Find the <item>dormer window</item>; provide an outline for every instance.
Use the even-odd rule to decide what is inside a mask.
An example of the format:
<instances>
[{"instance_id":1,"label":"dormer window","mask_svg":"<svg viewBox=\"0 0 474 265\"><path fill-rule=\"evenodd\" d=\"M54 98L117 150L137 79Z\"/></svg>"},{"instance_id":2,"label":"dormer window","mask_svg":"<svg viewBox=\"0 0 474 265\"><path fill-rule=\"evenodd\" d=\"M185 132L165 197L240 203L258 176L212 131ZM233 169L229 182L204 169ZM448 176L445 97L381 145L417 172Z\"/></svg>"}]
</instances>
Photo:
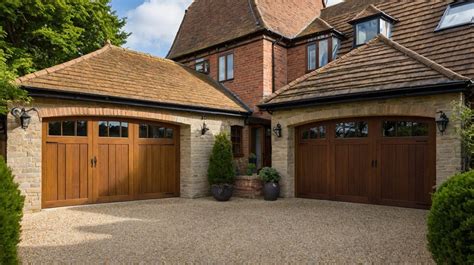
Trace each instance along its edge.
<instances>
[{"instance_id":1,"label":"dormer window","mask_svg":"<svg viewBox=\"0 0 474 265\"><path fill-rule=\"evenodd\" d=\"M376 18L368 21L360 22L355 24L355 47L366 43L377 36L378 34L382 34L388 38L392 37L391 36L392 30L392 23L382 18Z\"/></svg>"},{"instance_id":2,"label":"dormer window","mask_svg":"<svg viewBox=\"0 0 474 265\"><path fill-rule=\"evenodd\" d=\"M459 26L470 24L474 24L474 1L467 1L463 2L460 2L449 5L446 10L436 30L439 30Z\"/></svg>"},{"instance_id":3,"label":"dormer window","mask_svg":"<svg viewBox=\"0 0 474 265\"><path fill-rule=\"evenodd\" d=\"M206 74L209 74L209 60L201 59L199 59L195 61L195 70L198 72Z\"/></svg>"},{"instance_id":4,"label":"dormer window","mask_svg":"<svg viewBox=\"0 0 474 265\"><path fill-rule=\"evenodd\" d=\"M311 41L307 46L307 71L312 71L324 66L337 57L338 52L340 45L340 40L335 37L327 37L316 40Z\"/></svg>"},{"instance_id":5,"label":"dormer window","mask_svg":"<svg viewBox=\"0 0 474 265\"><path fill-rule=\"evenodd\" d=\"M356 15L349 23L353 25L354 29L354 46L359 46L364 44L376 37L379 33L390 39L392 32L392 25L398 21L373 5L369 5L368 7Z\"/></svg>"}]
</instances>

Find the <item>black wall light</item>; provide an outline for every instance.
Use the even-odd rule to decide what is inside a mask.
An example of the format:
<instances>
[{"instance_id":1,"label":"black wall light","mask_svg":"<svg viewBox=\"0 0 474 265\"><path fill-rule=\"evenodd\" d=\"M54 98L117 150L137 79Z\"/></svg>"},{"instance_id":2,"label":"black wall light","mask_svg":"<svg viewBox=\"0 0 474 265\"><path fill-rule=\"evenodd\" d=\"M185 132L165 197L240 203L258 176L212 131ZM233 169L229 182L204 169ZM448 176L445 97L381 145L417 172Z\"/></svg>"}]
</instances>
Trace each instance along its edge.
<instances>
[{"instance_id":1,"label":"black wall light","mask_svg":"<svg viewBox=\"0 0 474 265\"><path fill-rule=\"evenodd\" d=\"M280 123L278 123L273 129L273 134L274 132L275 136L279 138L282 137L282 127Z\"/></svg>"},{"instance_id":2,"label":"black wall light","mask_svg":"<svg viewBox=\"0 0 474 265\"><path fill-rule=\"evenodd\" d=\"M443 111L440 111L438 112L439 116L436 120L436 122L439 132L443 135L446 130L447 126L449 122L449 118L447 116Z\"/></svg>"},{"instance_id":3,"label":"black wall light","mask_svg":"<svg viewBox=\"0 0 474 265\"><path fill-rule=\"evenodd\" d=\"M206 131L209 131L209 129L205 122L206 117L204 116L202 116L203 124L201 128L201 134L204 135L208 132Z\"/></svg>"},{"instance_id":4,"label":"black wall light","mask_svg":"<svg viewBox=\"0 0 474 265\"><path fill-rule=\"evenodd\" d=\"M21 128L26 129L27 129L31 121L31 117L28 113L32 111L39 112L34 108L32 108L28 110L25 110L25 108L14 108L11 110L11 114L16 118L20 120L20 122Z\"/></svg>"}]
</instances>

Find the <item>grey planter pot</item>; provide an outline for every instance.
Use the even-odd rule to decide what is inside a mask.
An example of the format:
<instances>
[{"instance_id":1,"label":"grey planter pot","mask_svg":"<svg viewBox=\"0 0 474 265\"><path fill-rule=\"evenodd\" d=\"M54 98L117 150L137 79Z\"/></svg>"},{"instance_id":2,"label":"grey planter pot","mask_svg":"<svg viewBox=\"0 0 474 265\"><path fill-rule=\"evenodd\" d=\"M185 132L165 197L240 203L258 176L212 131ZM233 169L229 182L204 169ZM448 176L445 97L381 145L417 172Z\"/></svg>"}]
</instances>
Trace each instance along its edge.
<instances>
[{"instance_id":1,"label":"grey planter pot","mask_svg":"<svg viewBox=\"0 0 474 265\"><path fill-rule=\"evenodd\" d=\"M216 200L219 201L229 201L232 196L234 191L234 187L233 185L225 184L222 184L218 185L212 185L211 188L211 193Z\"/></svg>"},{"instance_id":2,"label":"grey planter pot","mask_svg":"<svg viewBox=\"0 0 474 265\"><path fill-rule=\"evenodd\" d=\"M275 183L269 182L267 183L265 183L263 188L264 200L269 201L276 201L278 198L280 194L280 187L279 183Z\"/></svg>"}]
</instances>

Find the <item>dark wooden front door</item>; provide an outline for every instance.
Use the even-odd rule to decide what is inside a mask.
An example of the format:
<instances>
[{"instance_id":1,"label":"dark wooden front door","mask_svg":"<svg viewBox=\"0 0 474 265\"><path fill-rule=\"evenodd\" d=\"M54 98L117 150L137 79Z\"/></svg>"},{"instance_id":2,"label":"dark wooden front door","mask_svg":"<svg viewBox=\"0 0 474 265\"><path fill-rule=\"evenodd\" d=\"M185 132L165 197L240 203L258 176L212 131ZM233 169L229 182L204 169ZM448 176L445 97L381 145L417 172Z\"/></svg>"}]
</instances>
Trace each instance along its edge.
<instances>
[{"instance_id":1,"label":"dark wooden front door","mask_svg":"<svg viewBox=\"0 0 474 265\"><path fill-rule=\"evenodd\" d=\"M430 207L430 193L435 181L435 128L434 121L430 119L397 117L366 117L351 119L329 121L306 125L297 128L296 169L296 192L298 197L325 199L365 203L383 204L419 208Z\"/></svg>"},{"instance_id":2,"label":"dark wooden front door","mask_svg":"<svg viewBox=\"0 0 474 265\"><path fill-rule=\"evenodd\" d=\"M43 122L43 145L42 202L44 208L94 203L158 198L179 196L179 127L173 125L118 119L66 118L65 119L47 120Z\"/></svg>"}]
</instances>

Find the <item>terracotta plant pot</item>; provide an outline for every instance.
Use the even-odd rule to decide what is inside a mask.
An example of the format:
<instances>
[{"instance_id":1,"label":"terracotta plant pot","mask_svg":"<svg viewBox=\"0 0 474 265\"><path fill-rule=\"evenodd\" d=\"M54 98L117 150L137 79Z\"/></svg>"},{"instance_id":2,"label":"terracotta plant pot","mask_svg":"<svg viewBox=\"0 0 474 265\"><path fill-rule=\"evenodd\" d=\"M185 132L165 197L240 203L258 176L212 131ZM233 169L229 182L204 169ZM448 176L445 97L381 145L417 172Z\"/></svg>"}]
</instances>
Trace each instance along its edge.
<instances>
[{"instance_id":1,"label":"terracotta plant pot","mask_svg":"<svg viewBox=\"0 0 474 265\"><path fill-rule=\"evenodd\" d=\"M268 182L266 183L265 183L263 188L264 200L269 201L276 201L280 194L280 188L279 183Z\"/></svg>"},{"instance_id":2,"label":"terracotta plant pot","mask_svg":"<svg viewBox=\"0 0 474 265\"><path fill-rule=\"evenodd\" d=\"M232 197L234 189L234 187L233 185L225 184L216 184L211 186L211 193L216 200L219 201L228 201Z\"/></svg>"}]
</instances>

